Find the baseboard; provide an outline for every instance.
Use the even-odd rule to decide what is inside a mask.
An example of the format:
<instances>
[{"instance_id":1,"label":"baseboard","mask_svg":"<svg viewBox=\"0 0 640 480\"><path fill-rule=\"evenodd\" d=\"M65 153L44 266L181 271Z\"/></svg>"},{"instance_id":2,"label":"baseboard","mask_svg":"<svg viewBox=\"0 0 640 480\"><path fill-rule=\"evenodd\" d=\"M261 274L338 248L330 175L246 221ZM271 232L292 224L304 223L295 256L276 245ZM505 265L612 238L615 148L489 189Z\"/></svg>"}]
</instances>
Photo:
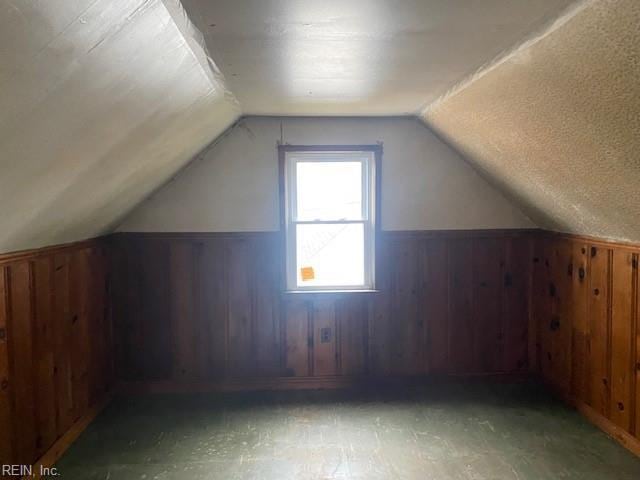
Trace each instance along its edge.
<instances>
[{"instance_id":1,"label":"baseboard","mask_svg":"<svg viewBox=\"0 0 640 480\"><path fill-rule=\"evenodd\" d=\"M570 407L575 409L581 414L590 422L635 455L640 457L640 440L632 435L597 411L587 404L564 392L548 382L543 382L551 392Z\"/></svg>"},{"instance_id":2,"label":"baseboard","mask_svg":"<svg viewBox=\"0 0 640 480\"><path fill-rule=\"evenodd\" d=\"M89 408L86 414L76 421L44 454L40 459L33 464L32 469L33 475L26 477L30 479L37 478L45 478L40 473L42 468L47 468L52 467L78 438L89 425L110 402L114 396L108 395L106 398Z\"/></svg>"},{"instance_id":3,"label":"baseboard","mask_svg":"<svg viewBox=\"0 0 640 480\"><path fill-rule=\"evenodd\" d=\"M624 429L617 425L589 406L583 403L578 403L573 406L593 424L602 430L628 450L635 454L636 456L640 456L640 440L624 430Z\"/></svg>"},{"instance_id":4,"label":"baseboard","mask_svg":"<svg viewBox=\"0 0 640 480\"><path fill-rule=\"evenodd\" d=\"M363 377L331 376L325 377L280 377L233 379L219 381L205 382L157 381L123 382L119 385L118 392L122 394L153 394L176 393L217 393L251 391L289 390L312 389L329 389L346 388L366 383Z\"/></svg>"},{"instance_id":5,"label":"baseboard","mask_svg":"<svg viewBox=\"0 0 640 480\"><path fill-rule=\"evenodd\" d=\"M471 380L491 381L500 383L521 382L531 378L529 374L519 373L497 373L495 374L441 375L437 376L398 376L394 377L352 376L285 377L275 377L232 379L208 382L148 381L129 381L123 382L119 385L118 392L122 394L213 393L256 391L321 389L337 389L355 387L383 387L434 384L442 382L458 381L462 379Z\"/></svg>"}]
</instances>

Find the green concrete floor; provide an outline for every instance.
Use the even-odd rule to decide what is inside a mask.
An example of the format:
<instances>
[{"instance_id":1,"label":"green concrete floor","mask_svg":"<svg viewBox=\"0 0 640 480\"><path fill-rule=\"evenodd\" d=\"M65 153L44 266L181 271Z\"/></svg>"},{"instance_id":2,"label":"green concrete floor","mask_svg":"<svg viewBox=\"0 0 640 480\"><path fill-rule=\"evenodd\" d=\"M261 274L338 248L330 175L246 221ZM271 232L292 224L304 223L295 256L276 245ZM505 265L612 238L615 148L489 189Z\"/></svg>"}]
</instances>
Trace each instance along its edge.
<instances>
[{"instance_id":1,"label":"green concrete floor","mask_svg":"<svg viewBox=\"0 0 640 480\"><path fill-rule=\"evenodd\" d=\"M156 480L183 479L421 479L512 479L516 480L567 479L640 479L640 460L591 425L578 414L552 399L535 384L483 384L474 382L426 386L340 391L281 392L219 395L171 395L118 398L88 428L57 465L61 478L70 479Z\"/></svg>"}]
</instances>

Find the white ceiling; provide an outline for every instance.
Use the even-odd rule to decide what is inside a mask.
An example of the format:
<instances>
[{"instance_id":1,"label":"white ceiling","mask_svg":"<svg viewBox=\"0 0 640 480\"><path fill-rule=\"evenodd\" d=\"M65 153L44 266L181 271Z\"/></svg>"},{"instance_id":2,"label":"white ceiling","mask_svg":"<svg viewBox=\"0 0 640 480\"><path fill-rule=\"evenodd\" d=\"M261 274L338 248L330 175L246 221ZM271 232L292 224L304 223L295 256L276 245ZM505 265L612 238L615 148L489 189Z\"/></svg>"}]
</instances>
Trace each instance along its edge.
<instances>
[{"instance_id":1,"label":"white ceiling","mask_svg":"<svg viewBox=\"0 0 640 480\"><path fill-rule=\"evenodd\" d=\"M198 48L197 34L173 0L89 0L7 1L0 2L0 252L73 241L106 233L127 212L184 165L201 149L236 120L240 111L222 81L208 65L204 51Z\"/></svg>"},{"instance_id":2,"label":"white ceiling","mask_svg":"<svg viewBox=\"0 0 640 480\"><path fill-rule=\"evenodd\" d=\"M6 0L0 3L0 252L73 241L111 231L124 215L184 166L242 114L297 115L418 115L467 155L486 176L532 211L540 210L539 223L560 229L637 240L637 196L632 188L638 177L637 147L638 0L228 0L182 0L160 0ZM609 174L582 176L574 174L579 167L588 171L597 163ZM491 61L526 40L523 46L500 62ZM526 185L533 177L539 185L534 193ZM576 180L571 188L565 185L567 177Z\"/></svg>"},{"instance_id":3,"label":"white ceiling","mask_svg":"<svg viewBox=\"0 0 640 480\"><path fill-rule=\"evenodd\" d=\"M459 81L557 15L573 1L569 0L212 0L182 0L191 19L203 33L211 56L224 75L228 85L240 102L245 114L276 115L392 115L415 114Z\"/></svg>"}]
</instances>

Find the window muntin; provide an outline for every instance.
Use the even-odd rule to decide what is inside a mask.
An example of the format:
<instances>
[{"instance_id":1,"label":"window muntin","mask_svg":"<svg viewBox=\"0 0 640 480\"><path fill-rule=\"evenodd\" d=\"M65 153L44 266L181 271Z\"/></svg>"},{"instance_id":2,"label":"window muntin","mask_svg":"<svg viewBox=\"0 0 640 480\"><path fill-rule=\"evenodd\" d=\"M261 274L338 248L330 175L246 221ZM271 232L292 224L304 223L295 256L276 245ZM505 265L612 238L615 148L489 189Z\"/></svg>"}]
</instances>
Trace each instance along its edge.
<instances>
[{"instance_id":1,"label":"window muntin","mask_svg":"<svg viewBox=\"0 0 640 480\"><path fill-rule=\"evenodd\" d=\"M374 288L375 194L375 155L373 151L337 151L331 152L287 151L285 155L286 189L286 266L288 290L351 290L370 289Z\"/></svg>"}]
</instances>

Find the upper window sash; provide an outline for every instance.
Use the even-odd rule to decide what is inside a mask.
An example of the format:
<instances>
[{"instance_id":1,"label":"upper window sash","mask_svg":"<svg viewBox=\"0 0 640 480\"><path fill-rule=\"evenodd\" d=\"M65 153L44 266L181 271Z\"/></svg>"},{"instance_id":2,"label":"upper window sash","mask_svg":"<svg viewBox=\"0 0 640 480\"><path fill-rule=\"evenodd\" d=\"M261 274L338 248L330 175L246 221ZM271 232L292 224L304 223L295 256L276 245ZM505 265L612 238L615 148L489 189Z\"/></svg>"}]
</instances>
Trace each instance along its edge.
<instances>
[{"instance_id":1,"label":"upper window sash","mask_svg":"<svg viewBox=\"0 0 640 480\"><path fill-rule=\"evenodd\" d=\"M287 219L288 223L358 223L369 222L371 217L370 204L372 170L375 159L373 152L363 151L353 152L334 151L336 152L287 152L286 158L287 166L288 204ZM330 162L341 163L356 163L360 165L360 211L358 215L320 215L316 217L300 218L298 204L298 165L312 163L325 164ZM325 200L329 200L332 192L328 191Z\"/></svg>"}]
</instances>

